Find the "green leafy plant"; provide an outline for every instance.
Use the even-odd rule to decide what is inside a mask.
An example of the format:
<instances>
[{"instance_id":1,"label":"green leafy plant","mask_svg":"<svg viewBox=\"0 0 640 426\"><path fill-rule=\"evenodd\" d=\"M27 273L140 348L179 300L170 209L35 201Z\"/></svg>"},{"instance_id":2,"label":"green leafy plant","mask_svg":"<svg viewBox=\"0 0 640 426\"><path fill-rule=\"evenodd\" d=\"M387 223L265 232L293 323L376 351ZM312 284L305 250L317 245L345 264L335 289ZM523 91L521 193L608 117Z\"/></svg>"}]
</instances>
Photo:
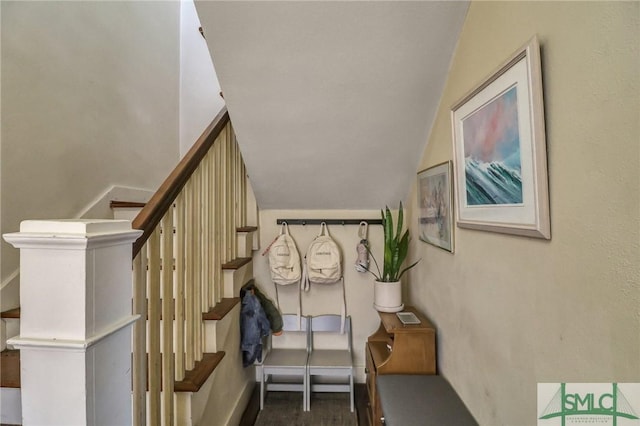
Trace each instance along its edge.
<instances>
[{"instance_id":1,"label":"green leafy plant","mask_svg":"<svg viewBox=\"0 0 640 426\"><path fill-rule=\"evenodd\" d=\"M407 256L410 237L408 228L401 237L403 222L403 207L400 201L397 224L397 230L394 235L393 217L390 210L387 205L384 211L381 209L382 222L384 233L384 260L382 274L380 270L378 263L373 254L367 245L367 249L376 266L378 273L369 271L379 282L394 282L399 281L405 272L417 265L418 261L403 269L401 269L403 263Z\"/></svg>"}]
</instances>

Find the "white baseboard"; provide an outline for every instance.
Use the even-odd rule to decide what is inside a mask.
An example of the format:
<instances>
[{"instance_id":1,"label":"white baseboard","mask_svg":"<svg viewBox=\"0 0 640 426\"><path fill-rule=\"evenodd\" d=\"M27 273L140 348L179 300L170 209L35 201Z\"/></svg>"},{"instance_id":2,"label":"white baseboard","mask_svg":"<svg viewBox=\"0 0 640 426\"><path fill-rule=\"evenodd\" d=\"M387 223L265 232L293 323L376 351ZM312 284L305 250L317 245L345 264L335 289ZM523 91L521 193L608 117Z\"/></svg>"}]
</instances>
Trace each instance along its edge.
<instances>
[{"instance_id":1,"label":"white baseboard","mask_svg":"<svg viewBox=\"0 0 640 426\"><path fill-rule=\"evenodd\" d=\"M231 426L238 425L241 419L248 404L254 389L255 385L255 381L247 381L244 387L237 400L233 406L234 408L230 414L227 421L226 425Z\"/></svg>"}]
</instances>

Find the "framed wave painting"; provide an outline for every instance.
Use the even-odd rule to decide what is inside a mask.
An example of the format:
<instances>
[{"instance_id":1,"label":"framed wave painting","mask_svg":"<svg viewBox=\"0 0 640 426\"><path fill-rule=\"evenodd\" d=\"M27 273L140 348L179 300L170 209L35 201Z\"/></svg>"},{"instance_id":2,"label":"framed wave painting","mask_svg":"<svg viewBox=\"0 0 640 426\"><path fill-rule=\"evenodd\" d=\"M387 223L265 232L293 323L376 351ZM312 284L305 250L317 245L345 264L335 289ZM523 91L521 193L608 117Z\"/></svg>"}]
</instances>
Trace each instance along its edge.
<instances>
[{"instance_id":1,"label":"framed wave painting","mask_svg":"<svg viewBox=\"0 0 640 426\"><path fill-rule=\"evenodd\" d=\"M539 42L535 36L527 45L517 51L499 68L452 107L452 117L454 152L454 173L456 185L456 224L461 227L547 239L551 239L550 226L545 134Z\"/></svg>"}]
</instances>

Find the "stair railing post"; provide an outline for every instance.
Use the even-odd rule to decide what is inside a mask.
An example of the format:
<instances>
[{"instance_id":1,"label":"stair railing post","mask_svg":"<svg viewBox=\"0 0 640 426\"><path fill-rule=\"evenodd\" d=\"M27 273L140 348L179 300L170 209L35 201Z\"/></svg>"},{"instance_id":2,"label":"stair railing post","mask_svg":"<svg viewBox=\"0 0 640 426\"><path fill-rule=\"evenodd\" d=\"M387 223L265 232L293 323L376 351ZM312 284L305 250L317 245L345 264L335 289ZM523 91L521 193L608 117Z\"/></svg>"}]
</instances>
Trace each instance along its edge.
<instances>
[{"instance_id":1,"label":"stair railing post","mask_svg":"<svg viewBox=\"0 0 640 426\"><path fill-rule=\"evenodd\" d=\"M132 286L132 272L131 255L133 242L141 235L141 231L132 230L129 220L53 220L49 221L23 221L19 233L4 234L5 240L20 250L21 302L21 318L20 335L10 341L21 353L21 391L23 425L103 425L108 424L127 425L132 423L131 374L131 327L139 317L131 314Z\"/></svg>"}]
</instances>

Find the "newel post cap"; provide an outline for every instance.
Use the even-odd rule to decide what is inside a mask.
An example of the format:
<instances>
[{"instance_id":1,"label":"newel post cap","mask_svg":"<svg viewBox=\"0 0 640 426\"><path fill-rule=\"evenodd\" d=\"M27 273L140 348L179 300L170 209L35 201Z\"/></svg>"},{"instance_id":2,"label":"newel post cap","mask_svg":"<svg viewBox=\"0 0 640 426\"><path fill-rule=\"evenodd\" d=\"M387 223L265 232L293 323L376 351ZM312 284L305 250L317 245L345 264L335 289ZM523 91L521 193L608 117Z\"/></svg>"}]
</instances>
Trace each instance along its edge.
<instances>
[{"instance_id":1,"label":"newel post cap","mask_svg":"<svg viewBox=\"0 0 640 426\"><path fill-rule=\"evenodd\" d=\"M42 248L46 247L62 249L83 249L101 246L129 243L133 242L142 235L142 231L132 229L130 220L90 219L58 219L56 220L26 220L21 222L20 232L3 234L3 239L17 248Z\"/></svg>"}]
</instances>

